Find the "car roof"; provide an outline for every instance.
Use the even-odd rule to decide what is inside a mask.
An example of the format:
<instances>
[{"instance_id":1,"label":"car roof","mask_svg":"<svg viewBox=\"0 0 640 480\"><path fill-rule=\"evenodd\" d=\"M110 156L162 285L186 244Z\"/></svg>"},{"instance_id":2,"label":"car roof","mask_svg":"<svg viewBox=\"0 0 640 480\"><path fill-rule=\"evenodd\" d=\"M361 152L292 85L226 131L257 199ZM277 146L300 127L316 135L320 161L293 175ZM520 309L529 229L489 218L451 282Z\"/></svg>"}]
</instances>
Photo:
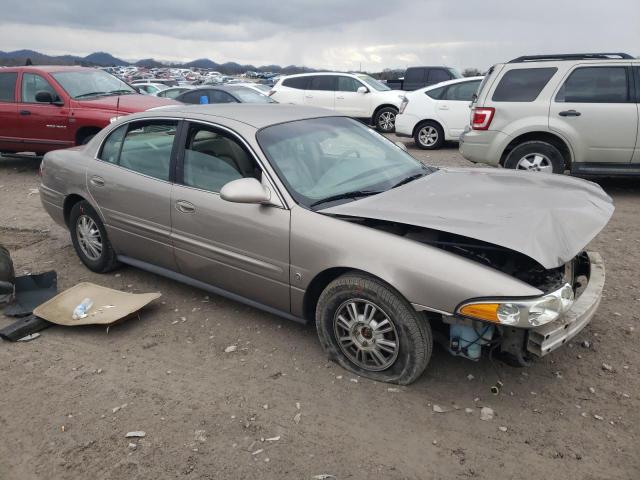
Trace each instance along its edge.
<instances>
[{"instance_id":1,"label":"car roof","mask_svg":"<svg viewBox=\"0 0 640 480\"><path fill-rule=\"evenodd\" d=\"M455 84L462 83L470 81L475 81L482 80L485 76L477 76L473 77L467 77L459 78L441 82L436 84L430 85L418 90L425 91L430 91L434 89Z\"/></svg>"},{"instance_id":2,"label":"car roof","mask_svg":"<svg viewBox=\"0 0 640 480\"><path fill-rule=\"evenodd\" d=\"M340 72L324 71L319 71L317 72L306 73L298 74L284 75L280 77L282 78L301 77L321 75L348 75L352 76L365 75L369 75L365 73Z\"/></svg>"},{"instance_id":3,"label":"car roof","mask_svg":"<svg viewBox=\"0 0 640 480\"><path fill-rule=\"evenodd\" d=\"M322 117L341 116L332 111L327 109L288 104L225 103L226 104L206 104L202 105L188 104L167 106L151 110L146 112L162 115L170 114L180 114L187 118L206 120L206 117L220 117L241 122L258 129L277 124L293 121ZM144 118L144 111L138 115Z\"/></svg>"},{"instance_id":4,"label":"car roof","mask_svg":"<svg viewBox=\"0 0 640 480\"><path fill-rule=\"evenodd\" d=\"M49 73L61 72L74 71L78 71L99 70L89 67L73 66L51 65L32 65L30 66L23 66L7 67L6 66L7 70L24 71L32 71L36 72L39 71Z\"/></svg>"}]
</instances>

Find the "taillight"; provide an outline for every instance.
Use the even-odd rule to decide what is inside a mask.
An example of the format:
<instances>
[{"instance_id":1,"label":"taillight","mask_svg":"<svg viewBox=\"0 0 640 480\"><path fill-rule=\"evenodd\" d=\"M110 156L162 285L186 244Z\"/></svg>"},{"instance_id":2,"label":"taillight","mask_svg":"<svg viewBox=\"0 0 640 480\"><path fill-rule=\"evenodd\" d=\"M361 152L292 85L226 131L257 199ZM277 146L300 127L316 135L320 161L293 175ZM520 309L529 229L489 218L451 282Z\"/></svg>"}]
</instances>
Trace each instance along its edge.
<instances>
[{"instance_id":1,"label":"taillight","mask_svg":"<svg viewBox=\"0 0 640 480\"><path fill-rule=\"evenodd\" d=\"M399 112L401 114L403 114L409 102L409 100L407 97L403 97L400 105Z\"/></svg>"},{"instance_id":2,"label":"taillight","mask_svg":"<svg viewBox=\"0 0 640 480\"><path fill-rule=\"evenodd\" d=\"M489 127L495 113L495 109L490 107L473 107L471 115L471 125L472 129L477 130L487 130Z\"/></svg>"}]
</instances>

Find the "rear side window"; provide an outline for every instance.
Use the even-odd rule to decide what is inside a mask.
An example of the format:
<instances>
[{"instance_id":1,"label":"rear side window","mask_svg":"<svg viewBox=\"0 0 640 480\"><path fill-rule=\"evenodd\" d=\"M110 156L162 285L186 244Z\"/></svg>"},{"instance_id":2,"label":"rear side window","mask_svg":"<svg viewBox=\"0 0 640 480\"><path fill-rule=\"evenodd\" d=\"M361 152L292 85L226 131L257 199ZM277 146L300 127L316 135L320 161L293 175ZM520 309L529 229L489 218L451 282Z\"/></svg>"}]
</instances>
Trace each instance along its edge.
<instances>
[{"instance_id":1,"label":"rear side window","mask_svg":"<svg viewBox=\"0 0 640 480\"><path fill-rule=\"evenodd\" d=\"M492 100L498 102L531 102L535 100L557 70L557 68L525 68L523 69L516 69L508 71L501 79L493 94Z\"/></svg>"},{"instance_id":2,"label":"rear side window","mask_svg":"<svg viewBox=\"0 0 640 480\"><path fill-rule=\"evenodd\" d=\"M558 92L555 102L595 103L624 103L630 101L629 88L627 74L627 68L623 67L581 67L573 71Z\"/></svg>"},{"instance_id":3,"label":"rear side window","mask_svg":"<svg viewBox=\"0 0 640 480\"><path fill-rule=\"evenodd\" d=\"M195 104L208 103L208 99L207 92L202 90L196 90L198 91L188 92L183 94L177 100L182 101L180 102L191 104Z\"/></svg>"},{"instance_id":4,"label":"rear side window","mask_svg":"<svg viewBox=\"0 0 640 480\"><path fill-rule=\"evenodd\" d=\"M171 155L178 121L170 120L132 122L117 129L110 135L103 145L99 158L110 163L116 164L133 171L161 180L168 181L170 176Z\"/></svg>"},{"instance_id":5,"label":"rear side window","mask_svg":"<svg viewBox=\"0 0 640 480\"><path fill-rule=\"evenodd\" d=\"M474 95L477 91L480 84L480 80L474 81L464 82L448 86L443 98L445 100L461 101L465 101L469 102L472 101Z\"/></svg>"},{"instance_id":6,"label":"rear side window","mask_svg":"<svg viewBox=\"0 0 640 480\"><path fill-rule=\"evenodd\" d=\"M321 91L334 91L336 82L336 76L321 75L312 77L306 90Z\"/></svg>"},{"instance_id":7,"label":"rear side window","mask_svg":"<svg viewBox=\"0 0 640 480\"><path fill-rule=\"evenodd\" d=\"M434 99L438 100L442 98L443 94L446 89L446 87L441 87L433 89L432 89L425 92L426 95Z\"/></svg>"},{"instance_id":8,"label":"rear side window","mask_svg":"<svg viewBox=\"0 0 640 480\"><path fill-rule=\"evenodd\" d=\"M443 82L451 79L451 76L449 72L443 69L432 69L429 73L428 80L427 80L429 84L433 84Z\"/></svg>"},{"instance_id":9,"label":"rear side window","mask_svg":"<svg viewBox=\"0 0 640 480\"><path fill-rule=\"evenodd\" d=\"M292 78L285 78L282 83L282 85L290 88L306 90L309 78L310 77L294 77Z\"/></svg>"},{"instance_id":10,"label":"rear side window","mask_svg":"<svg viewBox=\"0 0 640 480\"><path fill-rule=\"evenodd\" d=\"M15 102L15 92L17 77L17 73L0 73L0 102Z\"/></svg>"},{"instance_id":11,"label":"rear side window","mask_svg":"<svg viewBox=\"0 0 640 480\"><path fill-rule=\"evenodd\" d=\"M226 92L218 90L209 91L209 97L210 103L239 103L233 96Z\"/></svg>"}]
</instances>

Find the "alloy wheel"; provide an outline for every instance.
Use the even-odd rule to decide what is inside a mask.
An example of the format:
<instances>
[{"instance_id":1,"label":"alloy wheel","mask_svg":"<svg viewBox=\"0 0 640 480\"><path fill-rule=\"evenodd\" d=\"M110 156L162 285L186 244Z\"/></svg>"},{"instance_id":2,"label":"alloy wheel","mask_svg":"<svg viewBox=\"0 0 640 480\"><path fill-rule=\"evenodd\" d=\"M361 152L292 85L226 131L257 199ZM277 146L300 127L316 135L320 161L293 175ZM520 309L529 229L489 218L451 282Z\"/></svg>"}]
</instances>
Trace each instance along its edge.
<instances>
[{"instance_id":1,"label":"alloy wheel","mask_svg":"<svg viewBox=\"0 0 640 480\"><path fill-rule=\"evenodd\" d=\"M86 215L82 215L78 217L76 225L76 231L78 243L84 255L91 260L96 261L101 257L103 249L103 243L99 228L92 218Z\"/></svg>"},{"instance_id":2,"label":"alloy wheel","mask_svg":"<svg viewBox=\"0 0 640 480\"><path fill-rule=\"evenodd\" d=\"M387 111L380 114L378 118L378 126L384 131L390 131L394 128L395 124L395 120L396 114L390 111Z\"/></svg>"},{"instance_id":3,"label":"alloy wheel","mask_svg":"<svg viewBox=\"0 0 640 480\"><path fill-rule=\"evenodd\" d=\"M432 126L426 126L421 128L418 135L420 143L424 146L429 147L433 146L438 140L438 132L436 128Z\"/></svg>"},{"instance_id":4,"label":"alloy wheel","mask_svg":"<svg viewBox=\"0 0 640 480\"><path fill-rule=\"evenodd\" d=\"M546 155L538 153L532 153L526 155L520 159L516 165L516 169L540 172L553 173L553 166L550 159Z\"/></svg>"},{"instance_id":5,"label":"alloy wheel","mask_svg":"<svg viewBox=\"0 0 640 480\"><path fill-rule=\"evenodd\" d=\"M398 357L399 349L399 338L395 325L388 315L378 306L369 301L361 299L350 299L340 305L334 316L334 332L338 345L345 356L352 362L362 369L370 371L382 371L392 366Z\"/></svg>"}]
</instances>

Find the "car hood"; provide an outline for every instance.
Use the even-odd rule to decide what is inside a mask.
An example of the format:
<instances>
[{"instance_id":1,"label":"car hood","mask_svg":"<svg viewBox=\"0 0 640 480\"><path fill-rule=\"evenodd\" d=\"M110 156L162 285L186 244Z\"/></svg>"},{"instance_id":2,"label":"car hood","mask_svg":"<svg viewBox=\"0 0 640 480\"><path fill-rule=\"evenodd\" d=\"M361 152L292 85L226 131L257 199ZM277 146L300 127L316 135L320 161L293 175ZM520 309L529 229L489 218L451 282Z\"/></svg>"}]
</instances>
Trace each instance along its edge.
<instances>
[{"instance_id":1,"label":"car hood","mask_svg":"<svg viewBox=\"0 0 640 480\"><path fill-rule=\"evenodd\" d=\"M410 183L373 196L321 210L325 214L375 219L412 225L460 235L507 248L529 256L547 269L559 267L573 258L605 227L614 211L612 200L599 186L591 182L562 175L491 169L442 169Z\"/></svg>"},{"instance_id":2,"label":"car hood","mask_svg":"<svg viewBox=\"0 0 640 480\"><path fill-rule=\"evenodd\" d=\"M137 94L131 94L127 95L114 95L106 97L99 97L89 100L89 99L76 102L82 107L117 111L123 113L132 113L144 111L156 107L166 105L177 105L175 101L159 97Z\"/></svg>"}]
</instances>

